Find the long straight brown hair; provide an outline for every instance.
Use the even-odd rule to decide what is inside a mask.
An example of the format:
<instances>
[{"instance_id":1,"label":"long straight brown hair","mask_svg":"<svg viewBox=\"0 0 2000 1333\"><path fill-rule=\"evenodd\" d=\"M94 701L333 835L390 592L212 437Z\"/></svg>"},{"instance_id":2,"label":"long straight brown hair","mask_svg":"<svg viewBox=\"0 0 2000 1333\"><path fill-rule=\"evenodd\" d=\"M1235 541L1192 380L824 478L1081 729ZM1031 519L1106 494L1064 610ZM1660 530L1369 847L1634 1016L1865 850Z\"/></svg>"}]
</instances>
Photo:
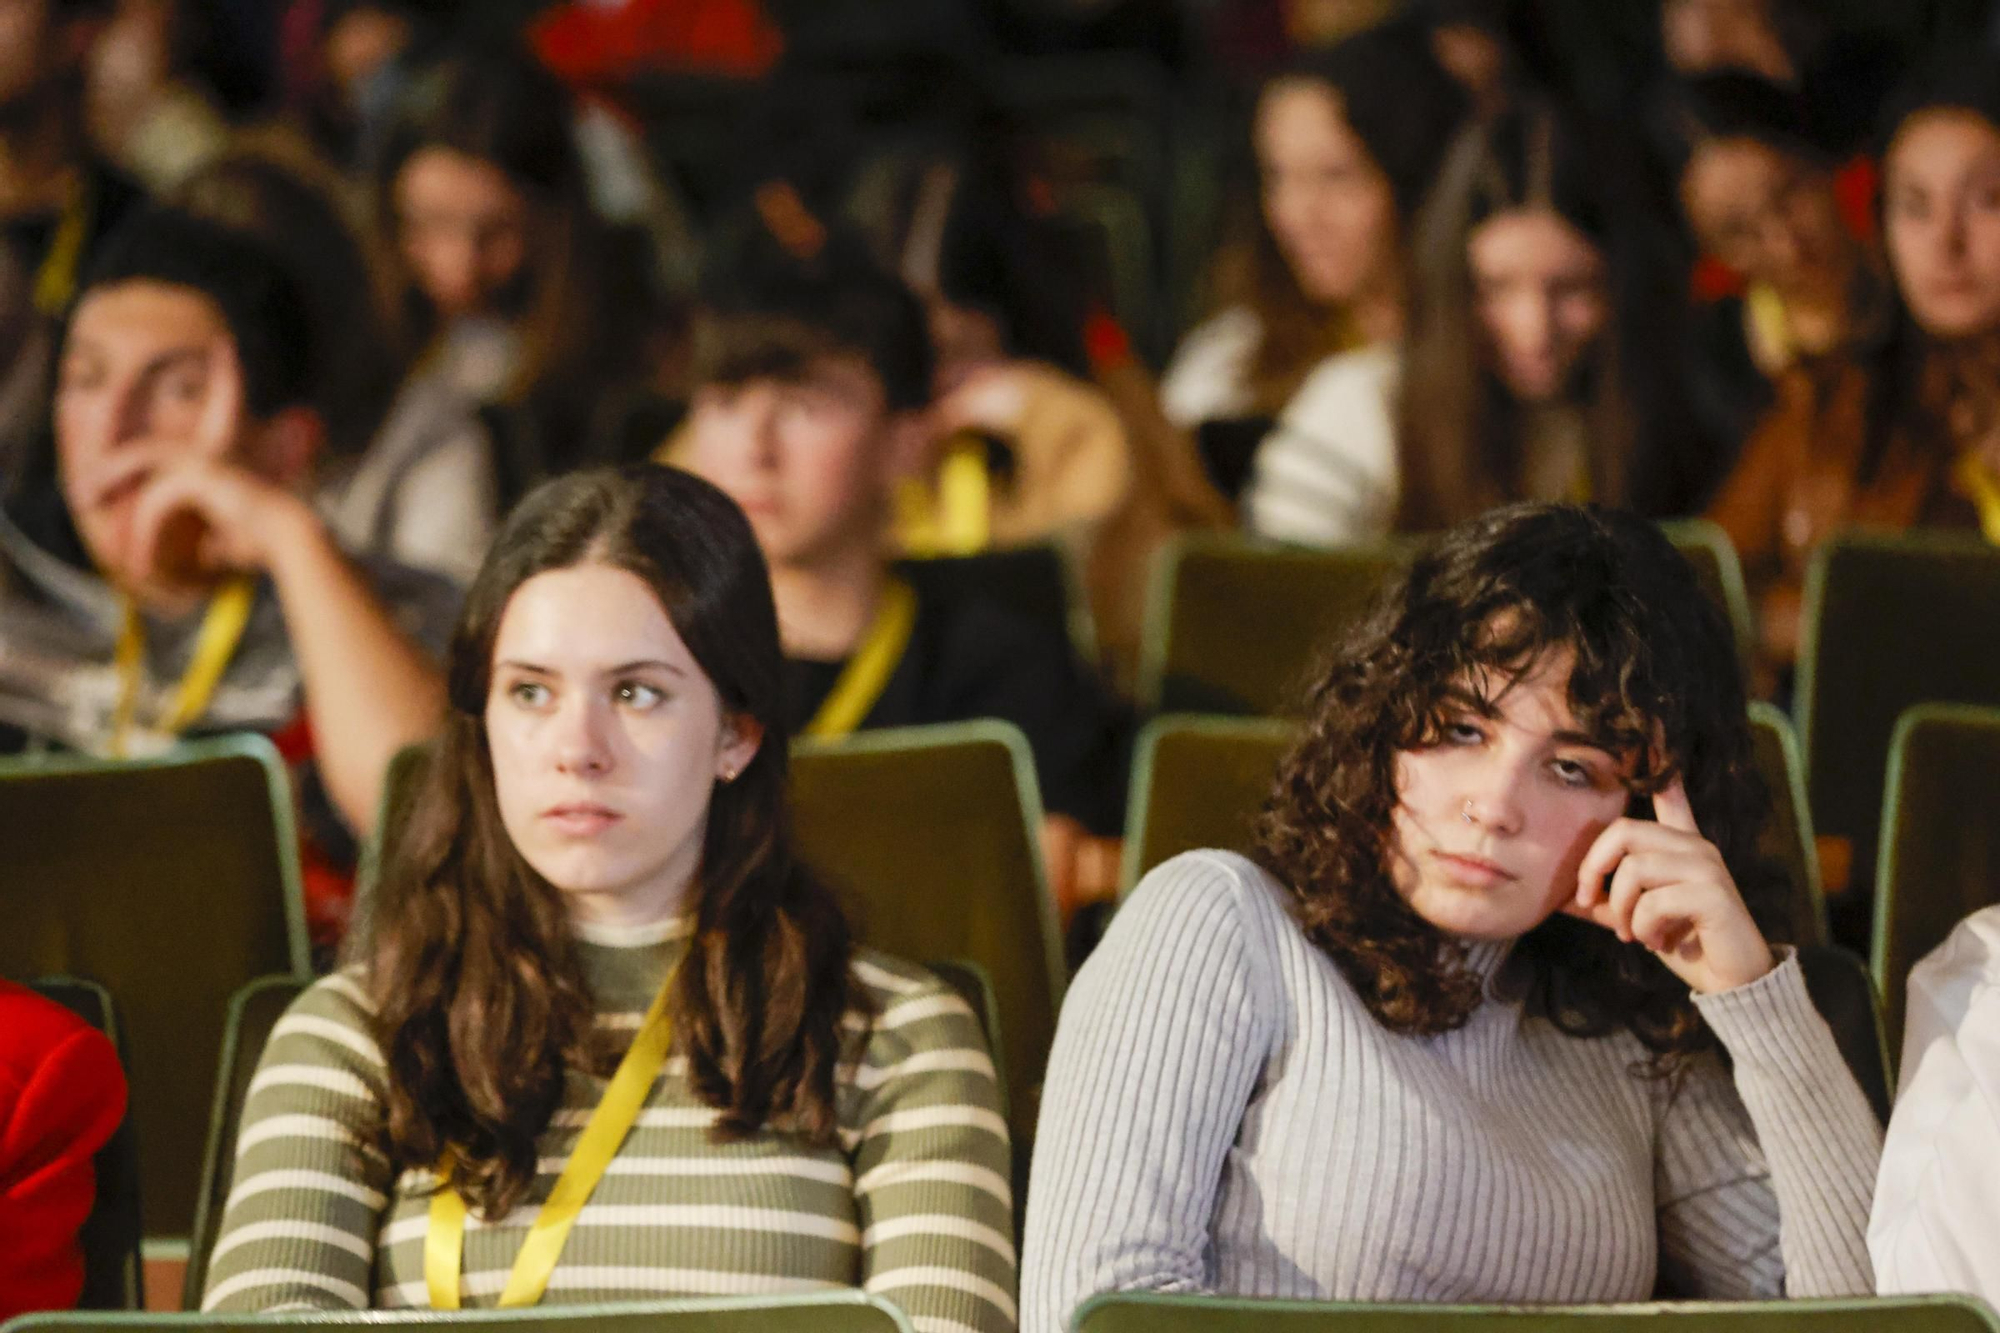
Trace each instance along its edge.
<instances>
[{"instance_id":1,"label":"long straight brown hair","mask_svg":"<svg viewBox=\"0 0 2000 1333\"><path fill-rule=\"evenodd\" d=\"M1673 305L1651 289L1670 266L1648 262L1643 234L1619 210L1617 189L1605 180L1619 165L1553 105L1530 99L1496 117L1463 128L1416 226L1412 268L1412 294L1398 415L1402 494L1397 527L1410 531L1442 530L1496 506L1521 499L1519 477L1526 444L1522 410L1488 367L1468 249L1473 230L1489 218L1514 209L1552 210L1590 240L1604 256L1609 314L1605 328L1579 364L1572 399L1583 415L1591 501L1656 513L1677 501L1687 424L1667 386L1678 384Z\"/></svg>"},{"instance_id":2,"label":"long straight brown hair","mask_svg":"<svg viewBox=\"0 0 2000 1333\"><path fill-rule=\"evenodd\" d=\"M693 898L694 930L669 1003L676 1048L689 1059L695 1094L717 1110L716 1137L742 1138L770 1126L822 1145L835 1140L835 1077L843 1015L867 1004L851 975L852 936L832 894L799 863L791 846L786 805L787 740L782 719L782 658L768 575L746 519L719 490L682 471L642 464L570 474L532 492L508 519L471 587L448 663L450 711L408 827L385 868L365 961L388 1073L387 1150L399 1165L447 1164L454 1184L485 1217L502 1217L521 1202L537 1177L537 1140L560 1105L569 1070L605 1074L618 1054L597 1032L563 897L516 850L501 821L484 718L499 620L516 589L541 572L597 562L637 574L651 588L729 714L761 723L764 738L750 764L712 794Z\"/></svg>"},{"instance_id":3,"label":"long straight brown hair","mask_svg":"<svg viewBox=\"0 0 2000 1333\"><path fill-rule=\"evenodd\" d=\"M1414 24L1391 21L1299 58L1264 83L1252 119L1276 89L1301 85L1320 88L1333 99L1345 128L1359 138L1372 162L1385 175L1396 203L1398 229L1407 229L1438 170L1454 131L1472 108L1469 97L1436 60L1426 34ZM1277 416L1315 366L1349 346L1355 331L1346 305L1321 303L1306 294L1282 254L1261 207L1237 224L1242 237L1219 257L1214 283L1221 306L1246 306L1259 316L1260 341L1248 369L1255 414Z\"/></svg>"}]
</instances>

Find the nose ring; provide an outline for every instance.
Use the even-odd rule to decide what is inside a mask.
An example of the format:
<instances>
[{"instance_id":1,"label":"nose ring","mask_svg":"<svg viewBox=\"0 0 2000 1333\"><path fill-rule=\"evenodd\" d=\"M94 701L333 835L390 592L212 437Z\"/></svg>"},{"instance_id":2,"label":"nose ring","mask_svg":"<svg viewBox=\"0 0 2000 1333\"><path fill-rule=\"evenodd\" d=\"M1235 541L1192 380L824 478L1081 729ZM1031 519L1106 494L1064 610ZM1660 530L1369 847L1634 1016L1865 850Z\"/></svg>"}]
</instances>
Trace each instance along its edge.
<instances>
[{"instance_id":1,"label":"nose ring","mask_svg":"<svg viewBox=\"0 0 2000 1333\"><path fill-rule=\"evenodd\" d=\"M1473 803L1469 798L1465 803L1461 813L1461 817L1464 822L1469 824L1474 822Z\"/></svg>"}]
</instances>

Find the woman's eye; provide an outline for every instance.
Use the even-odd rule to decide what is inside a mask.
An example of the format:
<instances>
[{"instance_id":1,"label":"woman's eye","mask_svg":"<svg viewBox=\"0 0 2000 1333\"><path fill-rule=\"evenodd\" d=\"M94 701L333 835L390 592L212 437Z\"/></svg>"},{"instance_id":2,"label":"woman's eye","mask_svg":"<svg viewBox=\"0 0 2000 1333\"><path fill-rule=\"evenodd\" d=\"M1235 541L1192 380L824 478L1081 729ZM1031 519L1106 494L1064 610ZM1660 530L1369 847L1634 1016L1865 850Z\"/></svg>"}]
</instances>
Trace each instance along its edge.
<instances>
[{"instance_id":1,"label":"woman's eye","mask_svg":"<svg viewBox=\"0 0 2000 1333\"><path fill-rule=\"evenodd\" d=\"M544 705L551 696L548 687L542 683L531 681L521 681L512 685L508 692L510 698L516 703L525 707L534 708Z\"/></svg>"},{"instance_id":2,"label":"woman's eye","mask_svg":"<svg viewBox=\"0 0 2000 1333\"><path fill-rule=\"evenodd\" d=\"M1483 732L1475 725L1469 722L1457 721L1446 723L1442 730L1442 736L1446 743L1454 745L1464 745L1475 744L1483 739Z\"/></svg>"},{"instance_id":3,"label":"woman's eye","mask_svg":"<svg viewBox=\"0 0 2000 1333\"><path fill-rule=\"evenodd\" d=\"M1567 759L1555 759L1552 766L1560 781L1569 786L1582 788L1596 786L1596 774L1589 766L1578 761Z\"/></svg>"},{"instance_id":4,"label":"woman's eye","mask_svg":"<svg viewBox=\"0 0 2000 1333\"><path fill-rule=\"evenodd\" d=\"M641 682L630 681L621 683L616 687L615 696L620 703L642 710L650 710L664 700L664 692L656 687Z\"/></svg>"}]
</instances>

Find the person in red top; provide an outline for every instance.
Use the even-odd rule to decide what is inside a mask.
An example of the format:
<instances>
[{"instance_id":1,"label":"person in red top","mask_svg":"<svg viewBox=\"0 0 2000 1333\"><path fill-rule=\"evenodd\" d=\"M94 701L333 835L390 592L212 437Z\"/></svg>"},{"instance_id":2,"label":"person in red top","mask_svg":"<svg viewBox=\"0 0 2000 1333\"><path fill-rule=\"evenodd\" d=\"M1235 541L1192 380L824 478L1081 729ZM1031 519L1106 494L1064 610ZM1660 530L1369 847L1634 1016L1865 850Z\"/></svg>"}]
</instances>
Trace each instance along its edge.
<instances>
[{"instance_id":1,"label":"person in red top","mask_svg":"<svg viewBox=\"0 0 2000 1333\"><path fill-rule=\"evenodd\" d=\"M77 1237L96 1200L94 1156L121 1123L127 1103L126 1081L110 1040L70 1011L26 988L0 981L0 1322L24 1312L74 1307L84 1285L84 1261Z\"/></svg>"}]
</instances>

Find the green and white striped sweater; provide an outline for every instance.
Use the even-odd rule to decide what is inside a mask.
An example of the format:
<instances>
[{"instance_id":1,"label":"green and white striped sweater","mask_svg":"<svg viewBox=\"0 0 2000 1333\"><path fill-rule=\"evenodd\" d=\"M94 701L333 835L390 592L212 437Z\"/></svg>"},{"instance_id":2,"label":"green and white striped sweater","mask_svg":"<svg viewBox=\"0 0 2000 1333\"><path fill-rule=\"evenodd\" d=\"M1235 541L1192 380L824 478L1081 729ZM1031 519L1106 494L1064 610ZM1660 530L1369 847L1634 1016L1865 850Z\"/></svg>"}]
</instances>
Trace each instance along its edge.
<instances>
[{"instance_id":1,"label":"green and white striped sweater","mask_svg":"<svg viewBox=\"0 0 2000 1333\"><path fill-rule=\"evenodd\" d=\"M1010 1153L993 1067L976 1017L959 996L925 970L865 950L856 957L855 974L879 1006L873 1021L849 1017L850 1055L838 1074L839 1148L812 1150L777 1132L726 1145L709 1139L714 1113L691 1094L684 1056L671 1055L638 1121L577 1221L548 1285L549 1305L676 1295L761 1293L859 1286L897 1303L928 1333L1009 1333L1016 1323ZM351 970L322 979L303 994L274 1029L250 1088L222 1230L212 1258L203 1308L224 1311L428 1306L422 1265L433 1171L389 1162L379 1150L385 1071L359 974ZM541 1139L541 1174L529 1203L492 1225L470 1217L465 1238L463 1301L470 1307L494 1305L528 1228L605 1086L601 1080L572 1075L564 1106ZM604 1025L632 1031L685 944L685 920L642 932L586 931L578 949Z\"/></svg>"}]
</instances>

